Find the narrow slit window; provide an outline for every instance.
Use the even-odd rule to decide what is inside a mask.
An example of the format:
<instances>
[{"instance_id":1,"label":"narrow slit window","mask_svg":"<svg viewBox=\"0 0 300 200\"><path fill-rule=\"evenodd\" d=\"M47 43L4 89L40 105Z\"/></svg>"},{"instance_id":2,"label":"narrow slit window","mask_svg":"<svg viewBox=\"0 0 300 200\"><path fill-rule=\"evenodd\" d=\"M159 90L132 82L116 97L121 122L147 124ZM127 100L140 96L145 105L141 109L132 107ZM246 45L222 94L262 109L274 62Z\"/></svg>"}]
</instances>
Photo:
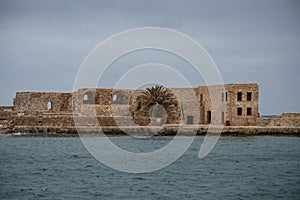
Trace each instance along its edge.
<instances>
[{"instance_id":1,"label":"narrow slit window","mask_svg":"<svg viewBox=\"0 0 300 200\"><path fill-rule=\"evenodd\" d=\"M203 94L200 94L200 104L202 107L203 101Z\"/></svg>"}]
</instances>

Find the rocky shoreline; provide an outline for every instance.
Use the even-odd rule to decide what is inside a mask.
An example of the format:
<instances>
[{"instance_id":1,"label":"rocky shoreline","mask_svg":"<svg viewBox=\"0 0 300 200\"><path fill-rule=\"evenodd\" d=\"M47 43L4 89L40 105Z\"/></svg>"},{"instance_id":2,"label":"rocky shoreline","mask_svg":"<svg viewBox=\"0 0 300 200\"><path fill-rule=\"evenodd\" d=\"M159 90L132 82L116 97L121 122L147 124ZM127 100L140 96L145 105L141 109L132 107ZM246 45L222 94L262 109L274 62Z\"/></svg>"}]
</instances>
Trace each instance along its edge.
<instances>
[{"instance_id":1,"label":"rocky shoreline","mask_svg":"<svg viewBox=\"0 0 300 200\"><path fill-rule=\"evenodd\" d=\"M259 136L263 135L284 136L300 136L300 127L280 126L226 126L222 127L218 126L198 125L185 125L181 126L177 125L167 125L163 126L128 126L116 127L118 126L101 127L101 130L108 136L124 136L128 135L137 136L144 136L148 137L153 136L173 136L177 134L180 135L206 135L208 131L212 134L219 133L223 136L229 135L230 136ZM15 136L26 136L67 137L78 137L78 132L81 134L89 134L98 135L100 128L98 127L60 127L38 126L17 126L12 129L6 129L1 131L1 134L11 134Z\"/></svg>"}]
</instances>

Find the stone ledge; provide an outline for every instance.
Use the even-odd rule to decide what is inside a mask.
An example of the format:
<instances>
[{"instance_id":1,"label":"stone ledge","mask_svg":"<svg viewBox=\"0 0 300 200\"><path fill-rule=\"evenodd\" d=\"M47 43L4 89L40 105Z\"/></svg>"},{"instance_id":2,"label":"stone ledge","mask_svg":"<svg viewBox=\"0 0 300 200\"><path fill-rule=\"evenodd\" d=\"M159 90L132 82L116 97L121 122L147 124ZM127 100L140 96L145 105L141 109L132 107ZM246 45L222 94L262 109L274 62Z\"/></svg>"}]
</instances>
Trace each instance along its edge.
<instances>
[{"instance_id":1,"label":"stone ledge","mask_svg":"<svg viewBox=\"0 0 300 200\"><path fill-rule=\"evenodd\" d=\"M206 135L209 129L210 134L216 134L220 133L220 126L196 125L167 125L165 126L122 126L118 127L114 126L101 127L104 133L109 136L118 135L126 135L149 136L163 135L166 136L173 136L177 134L182 135ZM6 129L1 132L2 134L9 133L29 133L25 135L40 135L44 136L50 134L60 136L77 135L78 131L82 134L88 133L91 134L95 134L99 133L99 127L90 127L92 126L78 127L71 126L67 127L61 127L39 126L16 126L11 129ZM250 126L241 126L233 127L235 126L228 127L224 126L221 130L222 135L264 135L289 135L300 136L300 127L280 127L272 126L274 127Z\"/></svg>"}]
</instances>

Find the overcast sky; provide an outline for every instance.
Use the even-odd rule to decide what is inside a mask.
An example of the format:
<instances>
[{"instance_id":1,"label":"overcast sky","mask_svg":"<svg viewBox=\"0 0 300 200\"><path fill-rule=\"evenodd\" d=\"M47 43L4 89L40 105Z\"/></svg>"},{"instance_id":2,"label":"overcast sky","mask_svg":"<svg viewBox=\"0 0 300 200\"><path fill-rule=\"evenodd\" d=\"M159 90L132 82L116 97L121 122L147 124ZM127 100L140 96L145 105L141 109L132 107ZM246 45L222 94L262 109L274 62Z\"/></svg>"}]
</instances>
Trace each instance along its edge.
<instances>
[{"instance_id":1,"label":"overcast sky","mask_svg":"<svg viewBox=\"0 0 300 200\"><path fill-rule=\"evenodd\" d=\"M300 40L300 2L287 0L277 1L272 0L268 1L245 1L241 0L233 1L198 1L161 1L122 0L118 1L53 1L30 0L24 1L0 0L0 92L1 90L0 105L11 105L16 91L58 91L71 92L77 70L88 53L100 42L112 35L128 29L150 26L169 28L182 32L190 36L203 45L215 62L220 70L225 83L258 83L260 88L260 114L279 114L283 112L300 112L299 76ZM149 62L152 58L158 63L160 57L156 52L144 53L140 56L130 56L114 68L116 73L123 66L136 62L135 58Z\"/></svg>"}]
</instances>

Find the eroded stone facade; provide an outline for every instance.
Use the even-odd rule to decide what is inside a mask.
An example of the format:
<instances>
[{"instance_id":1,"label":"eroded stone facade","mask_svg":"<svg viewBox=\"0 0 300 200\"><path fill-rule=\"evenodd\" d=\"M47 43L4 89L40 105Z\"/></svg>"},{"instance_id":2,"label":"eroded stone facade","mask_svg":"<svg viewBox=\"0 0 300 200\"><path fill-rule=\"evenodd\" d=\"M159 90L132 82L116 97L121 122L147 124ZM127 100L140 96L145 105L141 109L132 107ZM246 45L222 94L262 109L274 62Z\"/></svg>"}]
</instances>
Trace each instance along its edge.
<instances>
[{"instance_id":1,"label":"eroded stone facade","mask_svg":"<svg viewBox=\"0 0 300 200\"><path fill-rule=\"evenodd\" d=\"M43 131L51 132L55 127L66 128L75 127L76 122L80 122L80 126L101 126L105 127L116 126L158 126L166 124L206 125L211 124L223 124L227 126L246 126L288 124L290 125L299 123L299 121L288 123L288 119L284 124L281 120L289 118L285 116L268 121L259 117L258 90L258 84L225 84L227 85L203 86L195 88L171 88L167 89L170 95L159 108L163 114L158 117L152 117L153 108L142 106L144 105L139 98L141 94L142 90L118 90L114 89L86 88L80 89L72 93L40 92L17 92L13 102L13 106L4 106L0 107L0 128L1 132L13 131L25 126L36 127L43 127Z\"/></svg>"}]
</instances>

